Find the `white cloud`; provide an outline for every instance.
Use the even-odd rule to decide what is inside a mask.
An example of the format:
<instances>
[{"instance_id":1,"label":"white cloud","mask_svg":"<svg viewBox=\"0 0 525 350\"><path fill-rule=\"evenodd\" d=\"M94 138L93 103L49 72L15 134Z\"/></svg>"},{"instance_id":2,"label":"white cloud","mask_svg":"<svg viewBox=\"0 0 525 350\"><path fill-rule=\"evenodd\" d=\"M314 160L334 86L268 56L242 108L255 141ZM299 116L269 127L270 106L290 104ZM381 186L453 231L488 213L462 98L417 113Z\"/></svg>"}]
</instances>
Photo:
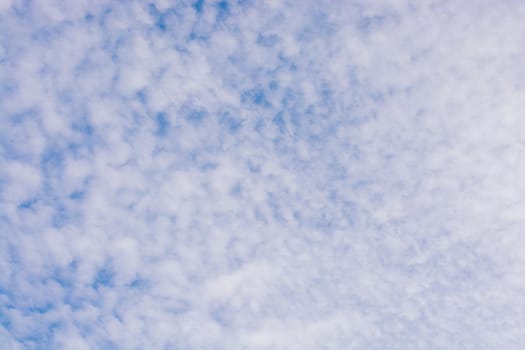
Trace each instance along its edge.
<instances>
[{"instance_id":1,"label":"white cloud","mask_svg":"<svg viewBox=\"0 0 525 350\"><path fill-rule=\"evenodd\" d=\"M0 2L0 75L0 342L10 349L45 347L74 349L107 348L270 349L375 348L431 349L455 348L521 349L524 305L520 296L525 259L522 251L524 167L519 164L523 154L523 31L521 2L398 1L317 3L220 1L172 2Z\"/></svg>"}]
</instances>

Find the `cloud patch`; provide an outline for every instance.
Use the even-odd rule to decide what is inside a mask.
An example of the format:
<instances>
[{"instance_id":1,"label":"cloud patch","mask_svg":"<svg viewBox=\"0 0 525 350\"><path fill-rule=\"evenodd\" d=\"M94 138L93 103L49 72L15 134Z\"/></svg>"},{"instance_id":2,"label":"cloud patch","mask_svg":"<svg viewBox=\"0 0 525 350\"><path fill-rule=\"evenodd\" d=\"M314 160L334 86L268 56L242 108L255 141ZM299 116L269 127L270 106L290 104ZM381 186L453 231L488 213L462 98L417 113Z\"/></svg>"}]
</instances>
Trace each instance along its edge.
<instances>
[{"instance_id":1,"label":"cloud patch","mask_svg":"<svg viewBox=\"0 0 525 350\"><path fill-rule=\"evenodd\" d=\"M446 1L306 2L200 1L188 2L90 1L0 1L0 76L0 342L7 349L59 348L70 349L321 349L434 349L455 348L522 349L525 305L521 296L525 261L522 247L524 182L523 87L523 5L518 1L462 3Z\"/></svg>"}]
</instances>

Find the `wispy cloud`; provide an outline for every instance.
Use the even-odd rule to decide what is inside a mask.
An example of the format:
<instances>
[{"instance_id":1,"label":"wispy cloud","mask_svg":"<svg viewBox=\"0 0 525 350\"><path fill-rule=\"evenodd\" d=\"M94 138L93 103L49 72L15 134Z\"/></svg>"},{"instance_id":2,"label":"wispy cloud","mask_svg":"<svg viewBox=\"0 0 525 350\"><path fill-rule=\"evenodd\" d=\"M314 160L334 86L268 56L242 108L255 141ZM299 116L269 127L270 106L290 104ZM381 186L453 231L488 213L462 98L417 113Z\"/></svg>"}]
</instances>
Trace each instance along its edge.
<instances>
[{"instance_id":1,"label":"wispy cloud","mask_svg":"<svg viewBox=\"0 0 525 350\"><path fill-rule=\"evenodd\" d=\"M517 1L334 1L330 2L302 1L29 1L0 1L0 346L6 349L520 349L525 346L524 254L523 248L525 177L525 128L524 3Z\"/></svg>"}]
</instances>

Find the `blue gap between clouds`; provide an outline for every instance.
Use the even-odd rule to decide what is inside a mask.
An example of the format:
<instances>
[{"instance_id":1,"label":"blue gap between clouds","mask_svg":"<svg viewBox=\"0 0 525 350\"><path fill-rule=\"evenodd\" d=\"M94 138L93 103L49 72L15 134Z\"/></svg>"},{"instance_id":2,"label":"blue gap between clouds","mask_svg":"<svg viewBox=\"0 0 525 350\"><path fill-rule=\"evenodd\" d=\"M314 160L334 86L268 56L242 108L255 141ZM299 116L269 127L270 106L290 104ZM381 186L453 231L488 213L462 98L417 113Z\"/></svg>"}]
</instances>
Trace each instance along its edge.
<instances>
[{"instance_id":1,"label":"blue gap between clouds","mask_svg":"<svg viewBox=\"0 0 525 350\"><path fill-rule=\"evenodd\" d=\"M108 287L112 286L114 277L114 271L112 271L109 267L105 267L101 269L100 269L97 274L95 278L95 280L93 284L93 287L98 290L100 286L103 286Z\"/></svg>"},{"instance_id":2,"label":"blue gap between clouds","mask_svg":"<svg viewBox=\"0 0 525 350\"><path fill-rule=\"evenodd\" d=\"M156 135L162 137L166 136L167 133L170 126L170 123L166 116L166 114L161 112L157 114L156 119L157 128Z\"/></svg>"}]
</instances>

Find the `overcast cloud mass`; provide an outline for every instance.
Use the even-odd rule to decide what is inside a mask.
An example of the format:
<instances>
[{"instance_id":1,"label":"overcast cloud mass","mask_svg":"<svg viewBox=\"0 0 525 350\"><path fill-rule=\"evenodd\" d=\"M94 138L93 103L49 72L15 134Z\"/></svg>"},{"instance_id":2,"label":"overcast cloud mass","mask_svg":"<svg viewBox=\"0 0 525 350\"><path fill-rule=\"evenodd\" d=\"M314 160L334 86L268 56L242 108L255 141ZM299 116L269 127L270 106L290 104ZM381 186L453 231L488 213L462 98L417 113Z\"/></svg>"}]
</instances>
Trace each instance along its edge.
<instances>
[{"instance_id":1,"label":"overcast cloud mass","mask_svg":"<svg viewBox=\"0 0 525 350\"><path fill-rule=\"evenodd\" d=\"M88 349L239 350L243 349L442 350L466 349L525 350L525 1L460 0L210 1L0 0L0 349Z\"/></svg>"}]
</instances>

